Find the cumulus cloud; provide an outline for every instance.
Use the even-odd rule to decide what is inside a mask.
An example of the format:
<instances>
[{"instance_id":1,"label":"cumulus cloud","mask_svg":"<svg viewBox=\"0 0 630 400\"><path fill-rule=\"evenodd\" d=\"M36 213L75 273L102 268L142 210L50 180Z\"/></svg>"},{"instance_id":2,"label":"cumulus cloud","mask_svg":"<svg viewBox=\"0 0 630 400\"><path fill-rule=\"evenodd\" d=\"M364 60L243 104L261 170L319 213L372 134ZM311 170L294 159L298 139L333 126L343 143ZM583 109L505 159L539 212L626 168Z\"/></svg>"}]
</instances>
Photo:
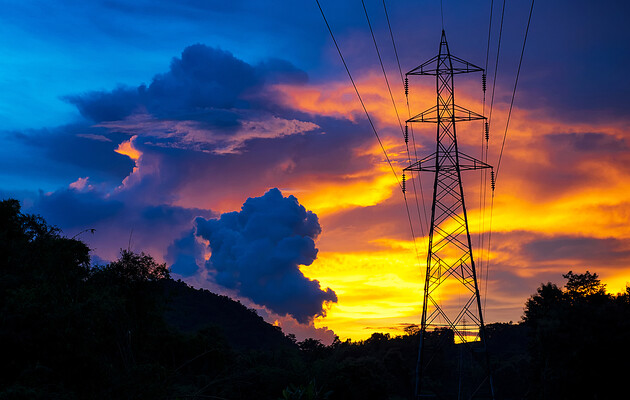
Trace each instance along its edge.
<instances>
[{"instance_id":1,"label":"cumulus cloud","mask_svg":"<svg viewBox=\"0 0 630 400\"><path fill-rule=\"evenodd\" d=\"M180 235L191 228L194 216L211 216L209 209L234 209L248 195L274 186L297 187L295 180L324 182L362 176L361 171L368 169L374 158L368 153L356 154L356 145L362 143L367 124L332 118L308 116L284 105L274 87L277 83L300 85L307 81L307 75L287 61L276 59L250 64L236 58L229 52L202 45L193 45L185 49L180 57L174 58L168 71L154 76L150 85L133 88L121 86L113 90L92 92L67 97L89 121L47 129L14 134L14 140L32 160L24 164L23 174L35 174L40 181L42 174L57 173L46 188L47 194L31 195L34 212L39 212L70 234L98 224L98 234L91 240L97 253L106 258L114 257L120 247L126 247L130 235L137 247L171 263L184 275L192 272L192 264L178 261L176 247L187 243ZM152 223L143 217L148 207L171 207L186 216L175 220L173 231L166 228L168 216L161 215L159 232L165 232L165 239L153 240L155 233L139 226ZM98 241L95 237L106 232L112 235L111 239ZM224 190L220 188L232 187L238 181L240 190Z\"/></svg>"},{"instance_id":2,"label":"cumulus cloud","mask_svg":"<svg viewBox=\"0 0 630 400\"><path fill-rule=\"evenodd\" d=\"M177 239L167 248L167 252L165 258L166 262L170 264L170 271L183 277L191 277L197 273L200 265L203 265L204 257L204 246L196 235L194 229L190 229L184 233L181 237Z\"/></svg>"},{"instance_id":3,"label":"cumulus cloud","mask_svg":"<svg viewBox=\"0 0 630 400\"><path fill-rule=\"evenodd\" d=\"M235 289L240 294L280 315L289 314L301 323L306 323L314 317L325 314L325 303L338 301L335 292L329 288L322 290L318 281L307 279L299 269L299 265L309 265L316 259L317 251L314 241L322 231L317 216L300 205L294 196L284 197L278 189L272 189L260 197L248 198L239 211L222 214L218 219L196 218L197 235L209 242L211 256L206 265L212 274L216 283L229 289Z\"/></svg>"},{"instance_id":4,"label":"cumulus cloud","mask_svg":"<svg viewBox=\"0 0 630 400\"><path fill-rule=\"evenodd\" d=\"M122 120L132 114L142 110L158 117L172 118L198 110L217 110L248 109L264 89L266 84L281 83L299 83L307 81L307 75L287 61L278 59L265 60L256 65L251 65L233 56L230 52L200 44L195 44L185 48L180 57L173 57L168 72L155 75L150 84L133 87L120 86L111 91L93 91L78 95L65 96L66 100L77 107L81 114L95 122Z\"/></svg>"},{"instance_id":5,"label":"cumulus cloud","mask_svg":"<svg viewBox=\"0 0 630 400\"><path fill-rule=\"evenodd\" d=\"M245 91L259 88L263 81L252 66L234 57L231 53L200 44L187 47L182 53L181 58L173 58L168 72L156 75L149 86L141 85L136 88L121 86L111 91L94 91L80 95L66 96L65 99L76 106L82 115L96 122L121 120L140 109L161 117L172 117L179 113L197 109L216 108L224 109L239 108L246 108L248 104L242 97Z\"/></svg>"},{"instance_id":6,"label":"cumulus cloud","mask_svg":"<svg viewBox=\"0 0 630 400\"><path fill-rule=\"evenodd\" d=\"M317 256L315 241L321 231L317 216L300 205L294 197L285 198L277 189L259 198L247 200L233 225L227 213L220 218L210 210L234 210L252 193L261 193L269 187L285 187L302 194L309 207L318 207L317 201L307 197L330 183L346 186L349 182L361 182L374 173L372 165L380 159L372 153L368 122L305 113L285 102L276 85L303 85L307 75L284 60L269 60L256 64L247 64L228 53L197 44L174 60L169 71L156 76L150 85L87 93L68 98L87 119L76 124L28 132L15 138L27 155L40 148L42 167L36 168L35 175L48 171L51 158L64 166L57 180L38 194L28 194L28 211L41 214L71 237L93 227L96 233L79 235L93 250L94 259L101 263L115 259L121 248L143 251L168 264L174 274L196 285L249 302L291 331L315 331L313 317L326 314L326 303L338 301L335 292L304 276L299 265L310 265ZM205 67L215 70L215 77L202 71ZM234 235L232 244L216 247ZM320 335L330 336L332 332L321 330Z\"/></svg>"},{"instance_id":7,"label":"cumulus cloud","mask_svg":"<svg viewBox=\"0 0 630 400\"><path fill-rule=\"evenodd\" d=\"M96 127L106 128L110 131L143 136L147 144L163 147L225 154L239 152L247 141L255 139L269 139L308 132L320 127L314 123L293 118L285 119L273 112L276 96L271 85L278 83L299 84L307 82L307 75L287 61L278 59L265 60L256 65L251 65L234 57L232 53L200 44L186 47L180 58L173 58L168 72L156 75L149 86L141 85L135 88L121 86L111 91L90 92L81 95L67 96L66 100L75 105L83 116L97 123Z\"/></svg>"}]
</instances>

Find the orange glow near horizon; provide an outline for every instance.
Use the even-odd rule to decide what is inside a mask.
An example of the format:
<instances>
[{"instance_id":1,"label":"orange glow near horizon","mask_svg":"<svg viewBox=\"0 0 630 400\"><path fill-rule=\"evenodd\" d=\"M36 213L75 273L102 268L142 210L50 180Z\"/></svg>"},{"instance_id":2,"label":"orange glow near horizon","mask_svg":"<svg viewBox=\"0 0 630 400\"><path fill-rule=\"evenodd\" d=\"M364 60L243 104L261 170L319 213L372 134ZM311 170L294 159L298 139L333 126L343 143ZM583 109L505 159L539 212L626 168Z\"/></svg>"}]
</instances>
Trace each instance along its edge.
<instances>
[{"instance_id":1,"label":"orange glow near horizon","mask_svg":"<svg viewBox=\"0 0 630 400\"><path fill-rule=\"evenodd\" d=\"M320 252L317 260L310 266L301 268L307 277L319 280L322 287L333 287L338 297L338 303L332 304L325 317L316 319L315 327L327 326L343 339L350 338L356 340L368 338L373 331L388 332L400 334L399 324L412 321L420 312L422 285L412 254L408 252L391 253L387 252L377 253L373 252L355 253L332 253Z\"/></svg>"},{"instance_id":2,"label":"orange glow near horizon","mask_svg":"<svg viewBox=\"0 0 630 400\"><path fill-rule=\"evenodd\" d=\"M589 161L575 154L573 171L584 171L584 178L593 168L608 171L594 182L544 186L545 179L558 167L546 148L545 135L560 132L597 132L620 137L625 127L600 124L581 124L569 127L551 118L532 120L528 112L514 110L507 144L492 211L489 184L485 211L480 209L478 183L466 188L470 231L472 235L491 229L495 234L491 250L474 248L481 291L487 284L489 303L485 316L486 322L519 321L524 303L537 288L536 278L540 276L538 283L546 282L551 273L560 287L564 282L561 275L569 270L597 272L612 293L623 292L630 279L630 267L610 268L603 259L600 263L565 258L534 262L518 252L523 240L561 237L630 238L630 173L608 160ZM338 294L338 303L331 305L326 316L315 319L316 327L328 327L342 338L365 339L373 332L387 332L393 335L402 334L405 324L418 324L420 320L427 238L418 237L416 244L419 254L417 259L410 236L408 222L402 218L397 222L398 230L393 230L385 225L374 226L374 212L390 213L392 205L403 209L404 204L390 170L381 164L367 168L363 178L331 183L304 180L294 194L303 205L321 216L324 229L320 238L318 259L310 266L301 268L307 277L318 280L323 288L330 287ZM290 105L304 112L353 120L365 117L352 88L345 81L323 85L278 86ZM357 78L359 89L378 128L397 135L398 124L390 100L376 83L379 77L376 73ZM433 87L425 86L412 91L413 108L419 110L430 107L435 96ZM493 274L506 274L533 281L516 296L513 290L505 289ZM500 139L500 127L506 110L499 104L496 108L495 135L491 144L490 164L498 155L492 149ZM394 153L396 136L391 136L387 147L399 175L406 162L403 155ZM440 299L447 305L462 300L453 286L440 287ZM478 137L473 128L474 138L464 129L458 131L459 143L478 148ZM460 95L460 101L471 105L466 108L481 110L481 103ZM349 212L360 214L369 212L364 219L355 217L349 223L340 217ZM495 264L511 265L508 271L493 270ZM432 188L425 185L425 201L430 202ZM381 148L372 146L371 151L379 155ZM489 275L483 268L490 263Z\"/></svg>"},{"instance_id":3,"label":"orange glow near horizon","mask_svg":"<svg viewBox=\"0 0 630 400\"><path fill-rule=\"evenodd\" d=\"M611 293L623 292L630 279L630 248L619 249L620 258L611 266L604 257L584 259L565 251L551 257L523 253L523 246L533 241L586 237L595 241L630 238L630 173L618 159L603 158L565 144L561 152L552 157L549 148L553 135L600 133L616 138L623 137L624 127L602 123L567 125L550 117L531 118L530 113L515 108L493 200L488 181L485 200L479 196L483 186L478 172L465 172L464 189L478 279L486 323L520 321L524 303L540 284L549 281L563 286L562 274L569 270L597 272ZM343 339L363 340L375 332L385 332L395 335L403 334L405 325L420 323L428 237L424 212L417 211L410 184L407 195L417 243L412 242L403 196L372 132L366 129L364 141L351 150L355 156L365 156L372 161L346 174L312 171L307 174L294 172L290 161L278 163L277 175L260 180L282 189L284 196L294 195L304 207L318 215L323 230L317 241L318 256L311 266L300 266L304 275L337 292L338 302L330 305L326 315L315 319L314 327L328 327ZM285 97L285 104L307 114L354 121L363 120L365 116L352 88L345 81L301 86L277 85L276 89ZM389 99L378 83L380 75L368 74L357 78L357 83L399 179L403 168L408 164L397 120ZM228 212L239 208L247 196L261 196L269 187L256 181L247 187L229 188L211 194L192 185L181 190L176 204L180 206L208 208L216 212ZM496 165L507 105L497 103L488 163ZM478 159L480 132L479 127L465 125L457 131L459 143ZM414 87L410 99L416 112L431 107L435 97L433 85ZM455 307L467 298L447 281L439 290L439 301L446 307ZM423 173L424 205L418 193L419 208L426 207L430 218L433 174ZM142 154L133 147L133 137L120 145L116 151L137 160ZM476 111L481 111L481 101L467 98L465 90L458 93L459 102ZM423 143L434 139L435 128L426 126L416 131ZM492 230L491 248L479 248L478 235L483 231L486 241ZM407 113L403 97L396 98L399 112ZM429 155L433 150L418 148L418 156ZM422 218L423 230L418 224L418 212Z\"/></svg>"},{"instance_id":4,"label":"orange glow near horizon","mask_svg":"<svg viewBox=\"0 0 630 400\"><path fill-rule=\"evenodd\" d=\"M310 266L300 268L307 277L318 280L323 288L328 287L334 288L338 297L338 303L330 305L327 315L316 319L315 326L331 329L343 340L350 338L354 340L366 339L374 332L389 333L393 336L403 334L403 328L409 324L418 324L422 307L422 297L424 281L424 261L419 263L413 252L407 251L413 244L404 242L397 245L398 250L374 252L345 253L321 252L317 260ZM445 309L461 308L471 293L461 290L461 286L453 282L445 281L433 295ZM419 258L424 260L427 254L422 254Z\"/></svg>"}]
</instances>

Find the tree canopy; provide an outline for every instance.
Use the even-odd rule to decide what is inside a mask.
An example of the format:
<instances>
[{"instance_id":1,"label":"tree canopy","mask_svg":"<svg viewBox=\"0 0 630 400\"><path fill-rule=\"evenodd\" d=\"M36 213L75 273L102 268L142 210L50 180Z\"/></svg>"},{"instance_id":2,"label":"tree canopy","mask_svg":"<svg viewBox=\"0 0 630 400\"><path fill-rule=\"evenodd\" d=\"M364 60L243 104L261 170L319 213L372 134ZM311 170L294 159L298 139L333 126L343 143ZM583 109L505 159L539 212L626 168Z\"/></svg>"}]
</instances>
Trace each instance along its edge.
<instances>
[{"instance_id":1,"label":"tree canopy","mask_svg":"<svg viewBox=\"0 0 630 400\"><path fill-rule=\"evenodd\" d=\"M0 201L0 355L0 399L191 399L211 398L232 400L267 399L391 400L412 399L420 329L414 325L403 328L400 337L376 332L367 340L356 342L335 340L329 347L314 338L301 341L264 321L255 311L234 300L172 280L166 265L157 263L150 255L122 250L119 259L104 265L90 266L89 248L79 240L66 238L41 217L22 213L17 200ZM626 362L630 357L630 286L622 294L610 295L596 273L566 273L564 286L549 282L541 285L525 304L522 324L500 323L487 325L488 348L497 399L581 399L616 398L625 388ZM452 330L442 329L426 333L426 346L444 345L431 362L430 378L438 386L458 368L461 345L455 344Z\"/></svg>"},{"instance_id":2,"label":"tree canopy","mask_svg":"<svg viewBox=\"0 0 630 400\"><path fill-rule=\"evenodd\" d=\"M541 285L533 296L526 302L523 319L529 333L528 351L530 358L530 398L539 399L615 398L623 380L621 366L630 356L627 343L630 338L630 306L628 299L630 288L626 287L626 293L615 295L607 294L604 285L596 273L587 272L581 274L570 271L562 276L568 280L562 289L550 282Z\"/></svg>"}]
</instances>

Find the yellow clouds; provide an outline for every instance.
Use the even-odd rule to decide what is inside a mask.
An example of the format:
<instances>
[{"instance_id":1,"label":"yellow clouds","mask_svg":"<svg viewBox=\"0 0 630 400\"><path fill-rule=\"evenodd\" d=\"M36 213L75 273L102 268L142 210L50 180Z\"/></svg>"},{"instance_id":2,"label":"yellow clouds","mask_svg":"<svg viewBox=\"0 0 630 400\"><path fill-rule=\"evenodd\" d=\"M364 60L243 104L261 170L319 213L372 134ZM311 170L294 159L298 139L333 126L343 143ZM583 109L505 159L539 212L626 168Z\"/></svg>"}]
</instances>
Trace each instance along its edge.
<instances>
[{"instance_id":1,"label":"yellow clouds","mask_svg":"<svg viewBox=\"0 0 630 400\"><path fill-rule=\"evenodd\" d=\"M396 325L414 320L421 310L422 285L417 262L413 253L405 251L392 252L385 251L381 252L337 253L320 252L317 260L310 266L301 268L305 276L318 279L323 287L332 287L338 295L338 302L329 309L326 317L315 321L316 326L326 326L334 331L342 338L363 339L369 337L373 331L391 332L400 335Z\"/></svg>"},{"instance_id":2,"label":"yellow clouds","mask_svg":"<svg viewBox=\"0 0 630 400\"><path fill-rule=\"evenodd\" d=\"M235 160L227 167L217 164L207 171L192 175L212 177L212 186L202 179L180 191L180 198L197 206L206 204L214 210L232 210L242 203L243 193L251 195L271 187L279 187L285 195L294 194L301 204L318 215L323 230L318 240L319 256L310 266L300 267L306 276L335 291L338 297L325 316L315 319L315 327L329 327L342 338L363 339L378 331L400 334L405 324L420 323L427 245L427 229L423 207L430 211L434 175L423 173L425 205L421 199L418 212L408 184L409 204L416 236L418 255L412 241L403 196L365 117L351 85L343 81L298 86L280 85L275 87L284 98L284 105L309 115L322 130L312 135L292 135L295 141L277 140L272 147L262 147L263 141L250 140L252 152L246 154L261 166L273 165L266 170L247 170L247 177L256 172L256 183L237 174L242 168L235 154L221 154L225 161ZM613 253L600 250L612 245L605 238L630 238L630 171L623 162L624 132L617 127L596 123L571 126L552 119L532 118L532 114L516 109L513 113L492 210L490 196L480 202L480 172L465 172L464 188L478 276L488 322L519 320L524 302L541 282L553 281L562 285L561 273L589 269L600 274L611 290L621 291L630 273L622 264L625 250L620 243ZM358 86L398 176L408 161L395 112L377 74L368 74L357 79ZM460 150L480 159L481 124L469 123L456 126ZM496 167L508 105L497 103L494 110L489 162ZM469 300L470 294L448 280L436 295L444 308L452 309ZM434 87L429 80L426 86L411 85L412 114L432 106L435 101ZM419 157L432 153L436 133L434 125L415 125ZM481 111L481 102L467 99L469 86L457 93L456 101L475 111ZM595 256L586 259L585 252L573 252L578 247L594 246L599 249ZM402 119L408 119L404 96L397 95L396 100ZM493 239L489 255L486 247L491 215ZM478 249L478 233L485 233L484 251ZM419 227L417 213L422 215L424 232ZM194 168L203 168L202 155L197 155L199 161ZM292 157L292 148L305 149ZM344 152L328 151L338 145ZM274 156L265 159L263 149ZM486 271L488 258L490 266L489 280ZM591 238L586 242L579 242L576 238Z\"/></svg>"},{"instance_id":3,"label":"yellow clouds","mask_svg":"<svg viewBox=\"0 0 630 400\"><path fill-rule=\"evenodd\" d=\"M396 335L402 334L405 326L419 323L422 304L426 252L422 251L417 258L411 241L402 241L386 240L391 247L381 251L340 253L321 251L317 260L310 266L301 268L302 272L310 278L319 280L322 286L334 288L338 298L338 303L332 305L326 316L315 320L315 326L330 328L343 339L348 338L355 340L366 339L373 331L386 332ZM445 309L459 309L470 298L470 293L454 282L445 282L434 295Z\"/></svg>"},{"instance_id":4,"label":"yellow clouds","mask_svg":"<svg viewBox=\"0 0 630 400\"><path fill-rule=\"evenodd\" d=\"M605 281L607 288L606 288L609 293L617 294L618 293L623 293L626 291L626 287L630 285L630 274L627 273L627 271L619 271L616 273L609 274L609 275Z\"/></svg>"},{"instance_id":5,"label":"yellow clouds","mask_svg":"<svg viewBox=\"0 0 630 400\"><path fill-rule=\"evenodd\" d=\"M276 85L275 87L283 96L285 105L289 106L314 115L322 115L353 120L365 118L364 111L352 86L346 81L341 81L299 86L287 85ZM356 78L357 87L367 110L376 123L381 123L385 126L390 126L400 131L397 120L397 116L381 73L371 72ZM410 103L415 107L422 109L432 106L435 101L434 87L432 82L428 81L416 86L410 93ZM407 109L401 81L390 82L394 86L392 91L402 123L410 116Z\"/></svg>"},{"instance_id":6,"label":"yellow clouds","mask_svg":"<svg viewBox=\"0 0 630 400\"><path fill-rule=\"evenodd\" d=\"M630 237L629 225L630 217L627 206L630 202L630 170L623 165L628 159L628 146L618 128L604 123L582 124L578 126L563 126L554 121L530 120L527 114L519 113L509 136L502 167L497 184L494 213L493 229L500 231L526 230L551 234L568 234L599 237Z\"/></svg>"},{"instance_id":7,"label":"yellow clouds","mask_svg":"<svg viewBox=\"0 0 630 400\"><path fill-rule=\"evenodd\" d=\"M479 176L475 173L466 173L465 190L478 276L484 304L488 285L486 321L519 321L524 302L540 283L550 280L562 284L561 274L571 269L597 271L613 292L622 290L630 279L630 268L622 265L629 247L618 241L630 238L630 169L624 167L628 154L623 132L619 127L596 123L571 126L549 118L533 119L531 113L515 109L508 135L492 211L489 185L484 210L479 207ZM335 290L339 298L325 317L316 321L316 326L327 326L343 338L362 339L377 331L399 334L404 323L419 323L426 255L426 237L418 239L417 245L420 261L416 258L402 199L391 173L382 163L364 172L366 178L315 186L317 195L304 191L295 194L311 209L321 213L324 230L319 243L320 251L318 260L303 269L306 275ZM285 95L303 111L343 118L363 118L362 111L350 85L333 84L323 87L283 88ZM397 135L397 120L390 103L369 76L358 80L360 90L377 125L389 134L385 142L398 174L406 162L402 144ZM502 137L506 106L499 103L496 107L489 163L496 165ZM479 158L479 128L471 124L458 127L458 138L465 152ZM456 307L469 299L469 293L459 291L458 285L447 282L440 289L439 298L445 308ZM431 88L420 88L415 95L424 94L426 99L413 99L419 104L435 98ZM489 254L486 247L491 214L494 236ZM433 125L421 131L425 139L433 137L435 133ZM476 235L485 232L484 251L479 250ZM425 193L426 206L430 207L431 187ZM480 102L472 102L470 108L476 110L482 108ZM370 150L376 156L381 148L371 146ZM337 216L344 213L355 217L346 219ZM490 265L489 281L486 270L488 260ZM374 139L366 131L366 142ZM431 173L422 177L432 182ZM420 230L414 219L416 235ZM582 246L585 251L571 251ZM592 248L593 256L586 254Z\"/></svg>"},{"instance_id":8,"label":"yellow clouds","mask_svg":"<svg viewBox=\"0 0 630 400\"><path fill-rule=\"evenodd\" d=\"M358 174L350 174L327 181L311 180L305 179L294 184L296 189L284 191L288 194L294 194L308 209L316 211L319 215L341 210L350 207L360 207L371 206L381 203L390 197L397 183L395 178L387 166L382 166L373 170L364 171Z\"/></svg>"},{"instance_id":9,"label":"yellow clouds","mask_svg":"<svg viewBox=\"0 0 630 400\"><path fill-rule=\"evenodd\" d=\"M127 156L136 162L140 158L142 154L139 150L134 147L133 143L137 136L138 135L134 135L127 141L122 142L118 146L114 151L117 153Z\"/></svg>"}]
</instances>

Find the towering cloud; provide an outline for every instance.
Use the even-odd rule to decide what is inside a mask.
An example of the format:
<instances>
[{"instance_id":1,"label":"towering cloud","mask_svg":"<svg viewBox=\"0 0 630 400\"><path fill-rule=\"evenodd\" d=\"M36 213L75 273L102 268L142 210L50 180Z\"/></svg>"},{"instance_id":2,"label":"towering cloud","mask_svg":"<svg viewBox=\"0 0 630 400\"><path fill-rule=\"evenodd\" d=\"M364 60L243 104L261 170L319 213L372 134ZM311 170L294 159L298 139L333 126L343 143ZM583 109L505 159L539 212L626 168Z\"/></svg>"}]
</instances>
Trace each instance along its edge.
<instances>
[{"instance_id":1,"label":"towering cloud","mask_svg":"<svg viewBox=\"0 0 630 400\"><path fill-rule=\"evenodd\" d=\"M185 48L180 57L174 57L167 72L155 75L149 85L142 84L136 87L122 86L110 91L93 91L77 95L64 96L65 100L76 106L83 116L95 122L120 121L134 114L148 114L160 119L184 120L194 119L200 122L207 122L209 127L226 128L238 126L238 115L234 111L241 110L273 108L276 100L270 86L279 83L298 85L308 82L307 74L284 60L273 58L262 61L257 64L249 64L235 57L229 52L202 44L195 44Z\"/></svg>"},{"instance_id":2,"label":"towering cloud","mask_svg":"<svg viewBox=\"0 0 630 400\"><path fill-rule=\"evenodd\" d=\"M338 301L335 292L329 288L322 290L318 281L307 279L299 269L299 265L309 265L316 259L317 251L314 241L321 232L317 216L300 205L294 196L284 197L279 189L272 189L260 197L248 198L239 212L223 213L219 219L196 218L197 235L209 241L211 256L206 265L212 274L216 283L230 289L235 289L241 295L250 299L256 303L265 306L277 314L290 314L300 322L305 323L316 316L325 314L324 303Z\"/></svg>"},{"instance_id":3,"label":"towering cloud","mask_svg":"<svg viewBox=\"0 0 630 400\"><path fill-rule=\"evenodd\" d=\"M111 91L97 91L65 97L67 101L75 105L84 117L98 123L97 127L106 128L110 131L140 136L145 143L156 146L221 154L240 152L246 141L257 139L269 139L302 134L320 127L311 122L277 116L278 96L272 87L276 83L300 84L307 81L307 75L287 61L276 59L269 59L253 65L236 58L229 52L200 44L195 44L184 49L180 58L176 57L172 59L169 71L155 75L150 84L136 87L120 87Z\"/></svg>"},{"instance_id":4,"label":"towering cloud","mask_svg":"<svg viewBox=\"0 0 630 400\"><path fill-rule=\"evenodd\" d=\"M65 97L69 102L75 105L84 116L96 122L121 120L140 109L160 117L171 117L180 112L188 113L196 109L213 108L220 109L243 108L249 104L241 98L245 92L260 88L264 78L254 67L234 57L231 53L200 44L187 47L182 53L181 58L173 58L168 72L156 75L149 86L141 85L136 88L122 86L112 91L97 91L84 94Z\"/></svg>"}]
</instances>

